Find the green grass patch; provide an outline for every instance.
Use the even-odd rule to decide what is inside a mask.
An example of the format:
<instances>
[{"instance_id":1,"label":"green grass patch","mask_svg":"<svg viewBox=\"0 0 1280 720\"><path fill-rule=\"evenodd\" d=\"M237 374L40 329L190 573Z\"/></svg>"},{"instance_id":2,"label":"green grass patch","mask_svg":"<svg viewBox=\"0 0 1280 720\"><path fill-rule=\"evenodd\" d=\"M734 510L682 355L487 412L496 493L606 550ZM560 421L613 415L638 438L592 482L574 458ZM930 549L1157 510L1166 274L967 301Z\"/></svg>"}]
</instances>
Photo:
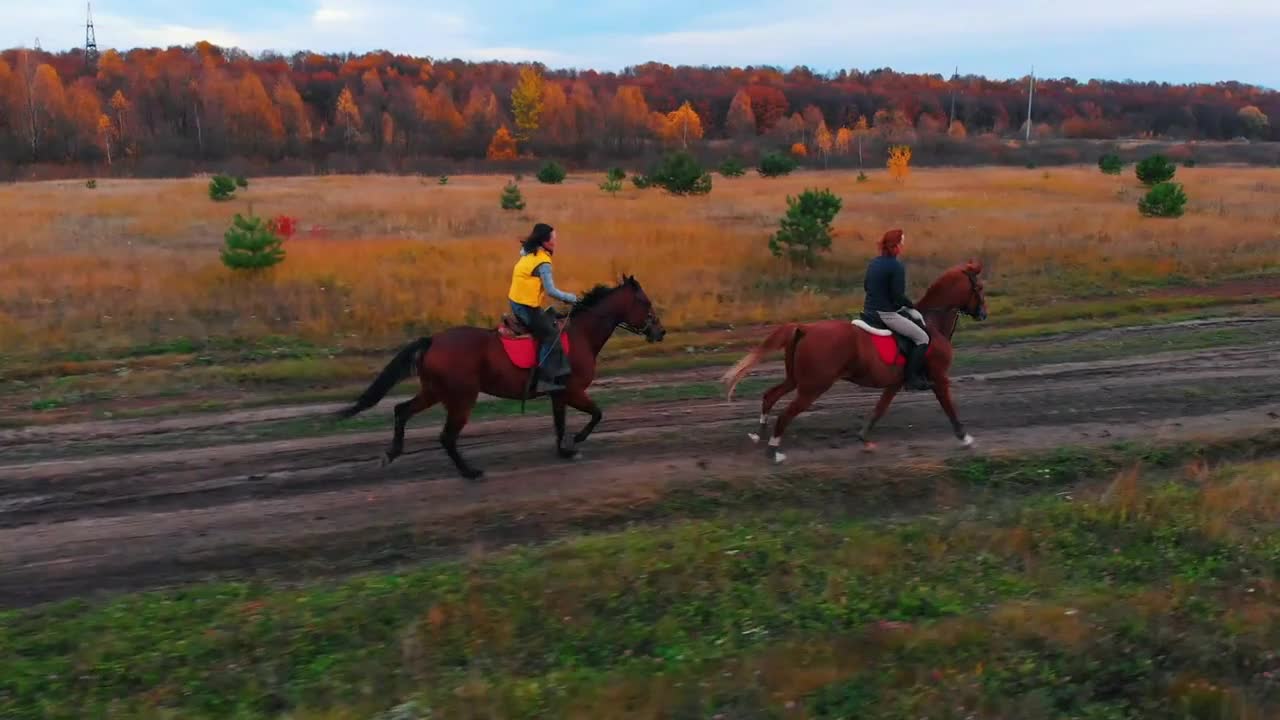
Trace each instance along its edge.
<instances>
[{"instance_id":1,"label":"green grass patch","mask_svg":"<svg viewBox=\"0 0 1280 720\"><path fill-rule=\"evenodd\" d=\"M1280 611L1280 465L1258 462L1190 476L1121 474L1073 497L1037 494L971 511L879 522L808 511L721 515L580 538L390 573L284 589L260 583L216 583L95 602L74 601L0 614L0 716L17 720L72 717L364 717L407 701L432 717L790 717L801 708L811 717L1217 718L1276 708ZM1070 453L1030 462L1024 472L1011 465L957 468L974 483L1003 475L1039 483L1042 463L1063 469L1051 481L1106 471L1110 467ZM1116 457L1134 457L1135 448L1116 448Z\"/></svg>"}]
</instances>

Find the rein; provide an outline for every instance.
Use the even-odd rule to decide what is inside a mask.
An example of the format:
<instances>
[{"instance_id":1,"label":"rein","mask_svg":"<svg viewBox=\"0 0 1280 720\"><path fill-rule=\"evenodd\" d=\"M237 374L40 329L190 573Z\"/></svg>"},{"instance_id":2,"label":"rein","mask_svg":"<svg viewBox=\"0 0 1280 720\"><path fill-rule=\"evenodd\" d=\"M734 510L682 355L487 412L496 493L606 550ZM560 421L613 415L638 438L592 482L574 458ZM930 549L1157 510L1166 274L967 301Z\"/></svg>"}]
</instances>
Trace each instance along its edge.
<instances>
[{"instance_id":1,"label":"rein","mask_svg":"<svg viewBox=\"0 0 1280 720\"><path fill-rule=\"evenodd\" d=\"M978 320L978 309L968 310L968 306L976 308L980 306L980 298L976 273L965 270L964 275L968 278L970 285L970 292L965 304L959 307L931 308L920 313L925 316L932 314L941 314L945 320L948 314L954 312L950 328L945 334L949 342L953 337L958 325L959 314L964 314Z\"/></svg>"}]
</instances>

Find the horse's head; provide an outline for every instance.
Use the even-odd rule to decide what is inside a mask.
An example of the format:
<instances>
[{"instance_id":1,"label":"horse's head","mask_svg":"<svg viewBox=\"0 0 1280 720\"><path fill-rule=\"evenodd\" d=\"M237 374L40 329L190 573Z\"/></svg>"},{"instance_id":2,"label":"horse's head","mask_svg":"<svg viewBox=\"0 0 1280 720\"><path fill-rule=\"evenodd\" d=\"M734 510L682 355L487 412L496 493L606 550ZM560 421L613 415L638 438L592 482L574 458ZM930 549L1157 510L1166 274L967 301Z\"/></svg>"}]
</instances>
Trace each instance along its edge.
<instances>
[{"instance_id":1,"label":"horse's head","mask_svg":"<svg viewBox=\"0 0 1280 720\"><path fill-rule=\"evenodd\" d=\"M645 337L648 342L661 342L665 336L665 329L645 292L632 275L624 276L618 293L622 298L622 318L620 325L631 332Z\"/></svg>"},{"instance_id":2,"label":"horse's head","mask_svg":"<svg viewBox=\"0 0 1280 720\"><path fill-rule=\"evenodd\" d=\"M583 296L574 307L570 314L592 313L607 321L609 332L617 325L637 335L642 335L650 342L659 342L665 337L665 331L649 299L633 276L624 276L620 284L614 287L597 286Z\"/></svg>"},{"instance_id":3,"label":"horse's head","mask_svg":"<svg viewBox=\"0 0 1280 720\"><path fill-rule=\"evenodd\" d=\"M954 309L979 321L987 319L987 308L984 283L980 276L983 268L980 261L970 260L964 264L953 268L944 273L927 291L922 303L932 307Z\"/></svg>"},{"instance_id":4,"label":"horse's head","mask_svg":"<svg viewBox=\"0 0 1280 720\"><path fill-rule=\"evenodd\" d=\"M968 287L966 298L960 310L977 321L984 321L987 317L987 306L985 296L985 286L983 281L980 277L983 268L980 261L970 260L962 268L962 274L967 281Z\"/></svg>"}]
</instances>

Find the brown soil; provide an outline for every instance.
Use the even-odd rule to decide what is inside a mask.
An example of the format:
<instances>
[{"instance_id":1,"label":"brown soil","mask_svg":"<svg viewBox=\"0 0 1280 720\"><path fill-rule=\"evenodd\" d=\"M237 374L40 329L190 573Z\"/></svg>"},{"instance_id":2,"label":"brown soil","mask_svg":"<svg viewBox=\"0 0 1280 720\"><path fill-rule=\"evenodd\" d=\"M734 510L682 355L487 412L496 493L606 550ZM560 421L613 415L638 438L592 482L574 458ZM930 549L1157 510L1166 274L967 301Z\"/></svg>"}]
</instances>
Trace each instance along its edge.
<instances>
[{"instance_id":1,"label":"brown soil","mask_svg":"<svg viewBox=\"0 0 1280 720\"><path fill-rule=\"evenodd\" d=\"M961 450L931 394L902 394L876 432L881 452L866 455L853 435L878 393L849 386L835 388L795 422L784 444L789 462L773 466L745 437L756 425L758 395L740 395L736 401L680 401L605 408L605 419L575 462L556 458L545 406L528 416L473 423L463 432L462 453L489 473L480 484L461 481L437 444L438 420L410 427L406 455L384 469L378 461L390 435L389 401L370 411L389 418L384 431L197 447L202 433L244 423L314 414L329 407L272 408L215 415L41 427L0 432L0 445L45 458L6 463L0 452L0 604L18 605L101 591L146 588L222 575L313 577L426 557L481 544L546 537L557 528L590 526L650 510L670 489L726 480L763 484L809 472L864 479L867 497L882 492L894 466L935 463L965 453L1047 450L1061 446L1231 437L1280 428L1280 372L1275 345L1100 362L1070 363L958 376L953 390L963 419L979 443L975 449ZM129 449L130 438L172 433L175 445L144 452ZM69 449L92 440L114 443L107 454L67 460ZM720 367L680 373L683 380L702 380L720 373ZM570 413L571 432L586 419ZM777 374L775 363L758 374Z\"/></svg>"}]
</instances>

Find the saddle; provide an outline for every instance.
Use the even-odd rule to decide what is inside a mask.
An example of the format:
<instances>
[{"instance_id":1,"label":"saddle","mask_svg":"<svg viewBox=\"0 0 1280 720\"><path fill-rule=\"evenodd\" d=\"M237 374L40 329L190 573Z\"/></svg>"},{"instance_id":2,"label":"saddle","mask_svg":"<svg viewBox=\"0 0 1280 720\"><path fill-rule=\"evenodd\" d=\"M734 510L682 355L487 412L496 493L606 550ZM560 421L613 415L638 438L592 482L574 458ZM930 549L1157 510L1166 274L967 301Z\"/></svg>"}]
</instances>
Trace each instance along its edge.
<instances>
[{"instance_id":1,"label":"saddle","mask_svg":"<svg viewBox=\"0 0 1280 720\"><path fill-rule=\"evenodd\" d=\"M516 316L505 312L497 329L499 334L505 339L514 340L530 338L531 334L525 323ZM563 333L567 320L567 315L560 315L552 309L544 311L552 317L557 332Z\"/></svg>"},{"instance_id":2,"label":"saddle","mask_svg":"<svg viewBox=\"0 0 1280 720\"><path fill-rule=\"evenodd\" d=\"M863 313L851 323L872 335L872 339L884 362L892 365L905 366L907 358L915 343L909 338L894 332L885 325L876 313ZM928 332L925 325L903 309L896 313ZM926 356L932 352L934 346L931 342L926 351Z\"/></svg>"}]
</instances>

